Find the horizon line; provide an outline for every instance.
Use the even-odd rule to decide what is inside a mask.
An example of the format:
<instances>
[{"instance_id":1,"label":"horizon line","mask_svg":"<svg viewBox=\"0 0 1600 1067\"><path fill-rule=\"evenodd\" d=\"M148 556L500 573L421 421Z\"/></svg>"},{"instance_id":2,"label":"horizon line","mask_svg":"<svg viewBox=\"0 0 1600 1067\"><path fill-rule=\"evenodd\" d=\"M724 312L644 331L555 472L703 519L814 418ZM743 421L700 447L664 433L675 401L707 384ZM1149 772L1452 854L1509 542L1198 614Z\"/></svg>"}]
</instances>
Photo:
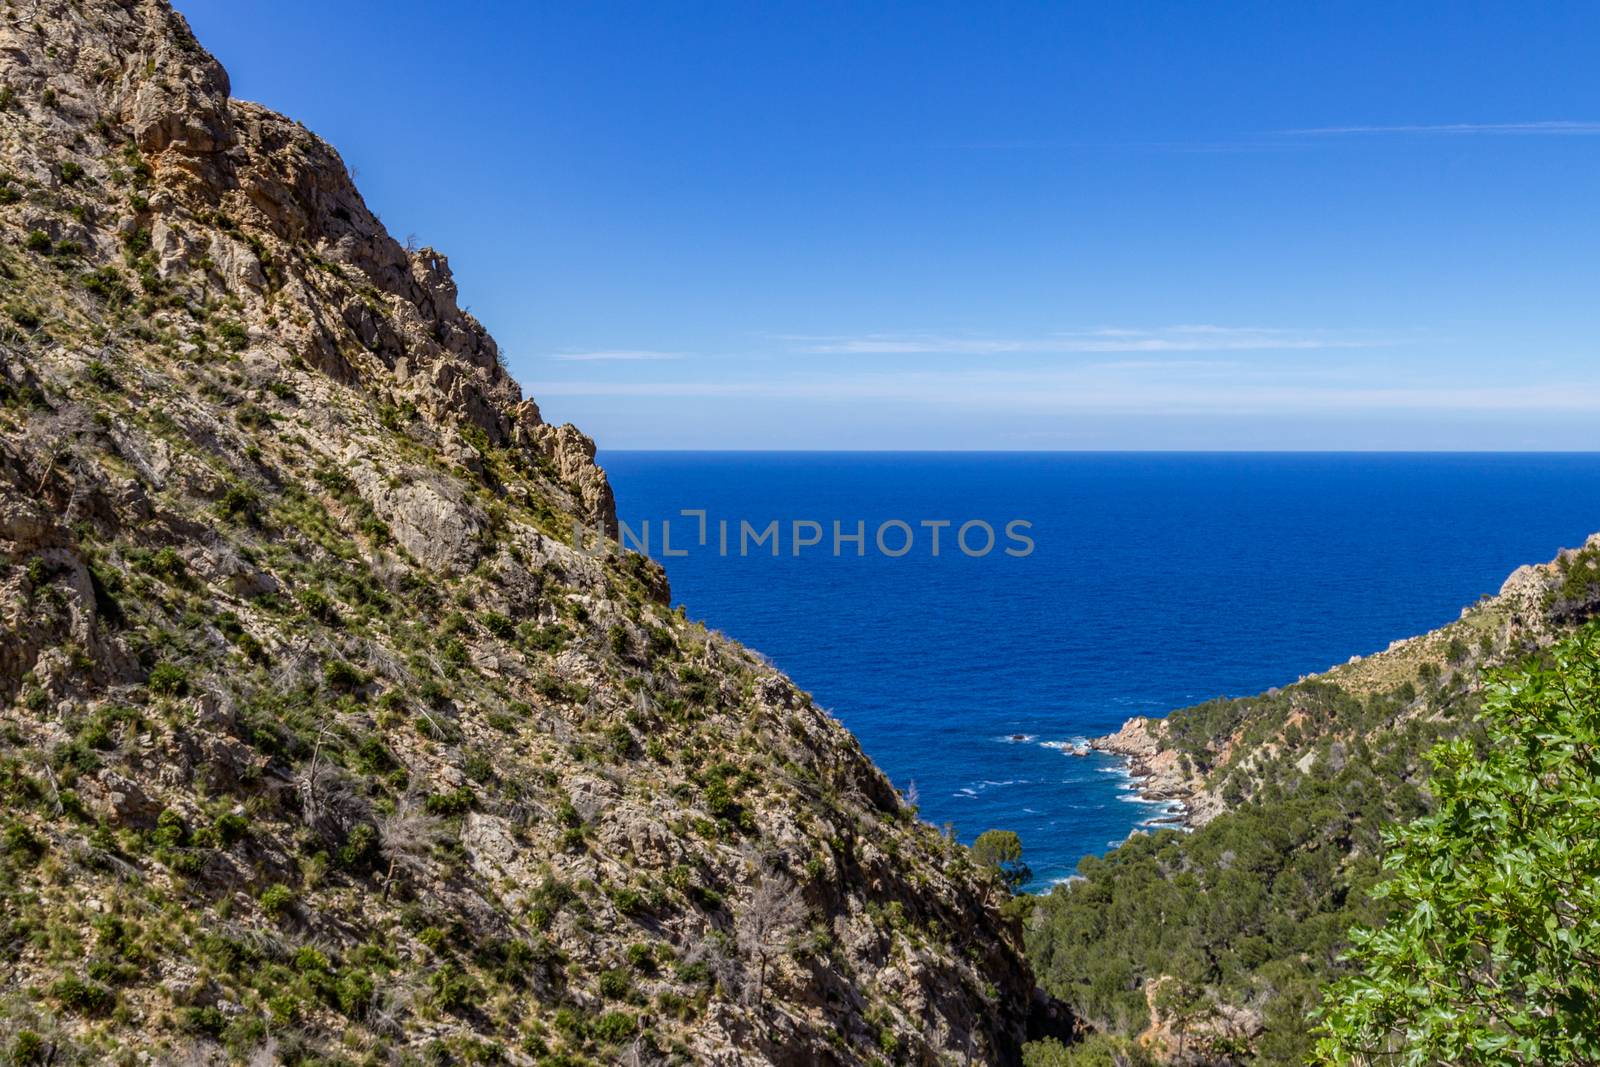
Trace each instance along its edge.
<instances>
[{"instance_id":1,"label":"horizon line","mask_svg":"<svg viewBox=\"0 0 1600 1067\"><path fill-rule=\"evenodd\" d=\"M1455 456L1540 455L1559 456L1600 456L1600 449L1443 449L1349 448L1239 448L1235 449L1167 448L789 448L764 447L744 448L643 447L618 448L599 446L597 453L758 454L880 454L885 455L918 454L951 455L1015 454L1162 455L1432 455Z\"/></svg>"}]
</instances>

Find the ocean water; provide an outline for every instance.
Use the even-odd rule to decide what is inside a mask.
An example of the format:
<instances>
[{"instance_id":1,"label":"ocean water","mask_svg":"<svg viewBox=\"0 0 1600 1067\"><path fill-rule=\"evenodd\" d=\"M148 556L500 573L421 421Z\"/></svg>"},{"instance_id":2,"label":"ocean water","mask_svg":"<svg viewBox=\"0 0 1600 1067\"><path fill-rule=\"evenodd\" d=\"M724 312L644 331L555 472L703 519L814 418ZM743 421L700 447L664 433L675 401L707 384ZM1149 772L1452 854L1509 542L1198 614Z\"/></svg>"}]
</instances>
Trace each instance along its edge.
<instances>
[{"instance_id":1,"label":"ocean water","mask_svg":"<svg viewBox=\"0 0 1600 1067\"><path fill-rule=\"evenodd\" d=\"M1134 799L1115 759L1066 752L1074 741L1114 730L1130 715L1158 713L1220 695L1248 695L1447 622L1521 563L1545 560L1600 528L1600 454L750 453L609 452L600 456L615 485L621 518L637 532L649 521L651 554L665 564L678 602L694 617L766 653L847 725L899 788L916 787L923 817L969 840L992 826L1018 831L1038 889L1070 874L1083 854L1104 852L1163 812ZM955 543L956 527L972 519L988 522L997 536L990 553L968 557ZM740 522L760 531L779 521L780 555L765 542L740 555ZM1005 525L1025 520L1032 553L1007 556ZM794 521L818 522L822 543L794 549ZM865 555L848 540L833 554L833 521L848 535L865 523ZM932 555L930 522L942 521L940 554ZM881 553L874 532L889 519L884 543L902 556ZM699 544L700 520L681 509L706 511L706 545ZM727 555L720 552L719 519L730 523ZM987 539L973 526L966 543L976 553ZM661 542L661 521L670 520L670 557Z\"/></svg>"}]
</instances>

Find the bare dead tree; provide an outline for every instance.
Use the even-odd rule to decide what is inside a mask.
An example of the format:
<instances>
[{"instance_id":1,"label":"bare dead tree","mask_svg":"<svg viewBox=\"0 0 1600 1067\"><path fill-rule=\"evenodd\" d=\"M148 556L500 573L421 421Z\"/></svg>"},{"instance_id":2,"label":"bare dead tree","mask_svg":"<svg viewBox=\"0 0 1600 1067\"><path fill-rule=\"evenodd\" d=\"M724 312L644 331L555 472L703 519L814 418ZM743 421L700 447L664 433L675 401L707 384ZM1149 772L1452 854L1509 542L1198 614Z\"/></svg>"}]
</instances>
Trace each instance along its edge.
<instances>
[{"instance_id":1,"label":"bare dead tree","mask_svg":"<svg viewBox=\"0 0 1600 1067\"><path fill-rule=\"evenodd\" d=\"M716 930L710 930L704 940L694 945L684 958L687 965L704 964L715 985L729 991L737 991L741 984L742 972L739 962L726 934Z\"/></svg>"},{"instance_id":2,"label":"bare dead tree","mask_svg":"<svg viewBox=\"0 0 1600 1067\"><path fill-rule=\"evenodd\" d=\"M808 910L799 889L791 877L780 871L769 871L763 875L749 903L738 916L736 923L736 940L741 955L755 963L756 973L752 991L756 1008L763 1004L769 966L773 959L787 950L794 933L802 927L808 915Z\"/></svg>"},{"instance_id":3,"label":"bare dead tree","mask_svg":"<svg viewBox=\"0 0 1600 1067\"><path fill-rule=\"evenodd\" d=\"M376 1033L391 1038L399 1038L404 1032L404 1021L407 1014L407 1006L414 998L414 990L402 988L389 987L377 989L368 1008L367 1027Z\"/></svg>"},{"instance_id":4,"label":"bare dead tree","mask_svg":"<svg viewBox=\"0 0 1600 1067\"><path fill-rule=\"evenodd\" d=\"M383 894L386 899L396 871L404 871L414 875L423 872L429 852L445 837L443 822L428 813L416 797L409 794L400 799L394 812L378 819L378 828L380 853L388 862Z\"/></svg>"},{"instance_id":5,"label":"bare dead tree","mask_svg":"<svg viewBox=\"0 0 1600 1067\"><path fill-rule=\"evenodd\" d=\"M81 468L80 438L91 435L95 429L92 412L81 404L68 402L48 413L31 417L23 433L24 453L39 457L35 494L43 493L57 469L63 466L74 469Z\"/></svg>"},{"instance_id":6,"label":"bare dead tree","mask_svg":"<svg viewBox=\"0 0 1600 1067\"><path fill-rule=\"evenodd\" d=\"M331 843L342 841L355 825L369 820L370 806L358 792L347 774L335 765L321 757L322 743L331 726L325 726L320 732L310 760L304 769L294 776L294 784L305 823L322 839Z\"/></svg>"}]
</instances>

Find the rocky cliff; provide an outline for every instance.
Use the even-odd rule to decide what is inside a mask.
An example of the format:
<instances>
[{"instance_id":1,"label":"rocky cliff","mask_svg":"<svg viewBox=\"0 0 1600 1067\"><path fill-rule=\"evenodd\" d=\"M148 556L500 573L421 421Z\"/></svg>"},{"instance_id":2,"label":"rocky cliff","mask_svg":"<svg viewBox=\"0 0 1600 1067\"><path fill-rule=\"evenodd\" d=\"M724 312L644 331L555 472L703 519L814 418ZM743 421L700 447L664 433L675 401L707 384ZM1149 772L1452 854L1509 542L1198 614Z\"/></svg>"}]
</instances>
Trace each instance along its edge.
<instances>
[{"instance_id":1,"label":"rocky cliff","mask_svg":"<svg viewBox=\"0 0 1600 1067\"><path fill-rule=\"evenodd\" d=\"M919 821L842 727L757 655L670 610L660 569L636 554L591 557L569 546L574 520L615 528L611 493L587 437L546 423L501 366L493 338L460 306L445 256L396 244L365 205L335 151L293 121L230 96L226 74L163 1L37 0L0 11L0 793L0 1040L16 1063L286 1062L299 1063L1007 1063L1017 1056L1033 986L993 880L955 843Z\"/></svg>"}]
</instances>

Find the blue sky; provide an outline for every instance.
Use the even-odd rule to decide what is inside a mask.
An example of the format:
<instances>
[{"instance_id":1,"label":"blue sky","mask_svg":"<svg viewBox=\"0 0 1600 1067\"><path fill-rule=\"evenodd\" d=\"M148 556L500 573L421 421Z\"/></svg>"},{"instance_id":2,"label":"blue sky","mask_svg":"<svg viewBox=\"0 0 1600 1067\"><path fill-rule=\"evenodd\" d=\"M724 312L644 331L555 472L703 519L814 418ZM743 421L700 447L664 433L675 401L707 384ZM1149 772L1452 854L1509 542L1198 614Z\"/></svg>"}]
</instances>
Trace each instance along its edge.
<instances>
[{"instance_id":1,"label":"blue sky","mask_svg":"<svg viewBox=\"0 0 1600 1067\"><path fill-rule=\"evenodd\" d=\"M176 0L201 39L230 68L235 94L282 110L336 144L385 224L449 254L466 303L498 338L513 372L552 420L573 420L609 448L1115 448L1600 449L1600 299L1596 295L1600 184L1600 6L1589 4L1234 4L540 3L451 5L408 3Z\"/></svg>"}]
</instances>

